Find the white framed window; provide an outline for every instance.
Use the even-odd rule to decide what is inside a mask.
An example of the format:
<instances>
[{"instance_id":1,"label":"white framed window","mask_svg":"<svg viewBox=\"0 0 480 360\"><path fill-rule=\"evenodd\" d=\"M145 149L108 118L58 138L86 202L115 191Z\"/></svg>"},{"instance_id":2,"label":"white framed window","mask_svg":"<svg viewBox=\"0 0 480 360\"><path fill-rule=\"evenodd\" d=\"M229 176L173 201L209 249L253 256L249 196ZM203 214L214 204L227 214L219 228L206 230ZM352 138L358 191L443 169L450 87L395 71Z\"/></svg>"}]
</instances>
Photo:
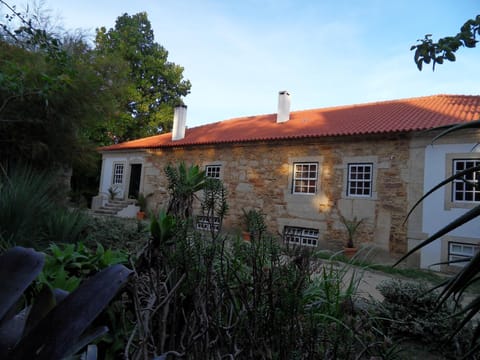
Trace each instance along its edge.
<instances>
[{"instance_id":1,"label":"white framed window","mask_svg":"<svg viewBox=\"0 0 480 360\"><path fill-rule=\"evenodd\" d=\"M452 202L480 202L480 183L479 185L480 176L478 172L473 172L464 176L460 179L455 179L452 183ZM452 173L456 174L467 169L480 165L480 159L453 159L453 169Z\"/></svg>"},{"instance_id":2,"label":"white framed window","mask_svg":"<svg viewBox=\"0 0 480 360\"><path fill-rule=\"evenodd\" d=\"M284 226L284 241L290 244L296 245L300 245L314 247L318 245L319 233L319 229L307 228L296 227L290 226Z\"/></svg>"},{"instance_id":3,"label":"white framed window","mask_svg":"<svg viewBox=\"0 0 480 360\"><path fill-rule=\"evenodd\" d=\"M216 179L220 179L221 177L221 165L206 165L205 169L206 175L207 177Z\"/></svg>"},{"instance_id":4,"label":"white framed window","mask_svg":"<svg viewBox=\"0 0 480 360\"><path fill-rule=\"evenodd\" d=\"M220 218L218 217L213 217L213 218L206 216L197 216L196 219L196 228L197 230L206 231L210 231L212 226L213 226L214 231L219 231L220 225Z\"/></svg>"},{"instance_id":5,"label":"white framed window","mask_svg":"<svg viewBox=\"0 0 480 360\"><path fill-rule=\"evenodd\" d=\"M293 175L292 194L314 194L317 192L318 172L318 163L314 162L304 162L300 163L293 163Z\"/></svg>"},{"instance_id":6,"label":"white framed window","mask_svg":"<svg viewBox=\"0 0 480 360\"><path fill-rule=\"evenodd\" d=\"M114 164L113 175L113 179L112 184L115 185L123 184L124 174L125 167L123 163L116 163Z\"/></svg>"},{"instance_id":7,"label":"white framed window","mask_svg":"<svg viewBox=\"0 0 480 360\"><path fill-rule=\"evenodd\" d=\"M472 244L467 243L455 242L448 242L448 261L463 260L469 260L479 252L480 246ZM448 265L453 266L464 267L469 261L465 261L463 262L453 263Z\"/></svg>"},{"instance_id":8,"label":"white framed window","mask_svg":"<svg viewBox=\"0 0 480 360\"><path fill-rule=\"evenodd\" d=\"M372 195L373 163L353 163L348 165L347 186L347 196L358 197L371 197Z\"/></svg>"}]
</instances>

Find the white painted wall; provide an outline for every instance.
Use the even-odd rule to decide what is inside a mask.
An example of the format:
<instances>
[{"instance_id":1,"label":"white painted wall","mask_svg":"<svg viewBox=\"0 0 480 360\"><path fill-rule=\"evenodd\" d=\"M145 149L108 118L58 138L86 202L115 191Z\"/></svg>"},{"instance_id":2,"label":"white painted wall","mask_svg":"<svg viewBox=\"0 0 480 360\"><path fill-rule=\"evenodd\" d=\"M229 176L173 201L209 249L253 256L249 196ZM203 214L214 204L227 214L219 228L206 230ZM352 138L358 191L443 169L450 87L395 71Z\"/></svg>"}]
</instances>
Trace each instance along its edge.
<instances>
[{"instance_id":1,"label":"white painted wall","mask_svg":"<svg viewBox=\"0 0 480 360\"><path fill-rule=\"evenodd\" d=\"M119 163L124 163L124 170L123 183L119 185L116 185L119 191L118 198L126 198L127 196L130 177L130 165L139 163L144 164L144 154L139 152L125 153L113 153L110 152L102 154L102 162L101 175L99 189L99 195L108 196L109 194L108 190L112 185L114 164ZM143 165L142 168L142 172L141 183L143 183ZM142 192L142 184L140 187L140 192Z\"/></svg>"},{"instance_id":2,"label":"white painted wall","mask_svg":"<svg viewBox=\"0 0 480 360\"><path fill-rule=\"evenodd\" d=\"M428 191L446 178L446 159L448 154L459 153L470 153L473 151L477 151L480 158L480 148L473 143L467 144L436 144L427 146L425 150L424 193ZM455 219L459 216L465 213L469 209L459 208L445 209L445 205L446 187L452 185L447 185L432 194L423 201L423 218L422 231L430 236ZM421 255L420 266L426 268L432 264L448 260L441 258L442 248L442 241L439 239L421 250ZM480 220L476 219L452 231L449 235L470 238L478 238L480 242ZM438 266L431 269L440 270Z\"/></svg>"}]
</instances>

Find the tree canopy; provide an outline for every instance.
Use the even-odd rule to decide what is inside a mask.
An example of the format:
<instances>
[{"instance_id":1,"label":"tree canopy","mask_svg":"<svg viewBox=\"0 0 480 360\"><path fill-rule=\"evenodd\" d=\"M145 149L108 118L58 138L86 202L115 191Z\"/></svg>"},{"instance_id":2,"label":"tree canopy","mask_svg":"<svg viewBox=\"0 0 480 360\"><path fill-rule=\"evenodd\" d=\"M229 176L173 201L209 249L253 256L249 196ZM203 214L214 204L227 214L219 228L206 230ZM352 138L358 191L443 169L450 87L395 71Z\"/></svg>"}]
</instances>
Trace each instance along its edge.
<instances>
[{"instance_id":1,"label":"tree canopy","mask_svg":"<svg viewBox=\"0 0 480 360\"><path fill-rule=\"evenodd\" d=\"M117 140L122 141L155 134L161 131L170 130L172 126L173 110L174 106L183 103L181 98L189 93L191 86L189 81L183 79L183 68L168 60L168 52L165 48L154 41L154 34L146 12L131 15L125 14L118 17L114 28L107 30L103 27L97 30L95 44L96 56L112 61L125 61L129 69L130 86L126 97L119 99L121 107L118 113L111 130Z\"/></svg>"},{"instance_id":2,"label":"tree canopy","mask_svg":"<svg viewBox=\"0 0 480 360\"><path fill-rule=\"evenodd\" d=\"M60 39L41 29L34 28L31 21L24 19L21 14L14 12L15 16L21 19L20 27L11 30L7 24L1 24L0 31L0 124L0 150L4 161L21 161L33 163L40 167L50 164L71 164L87 153L86 148L93 148L85 136L84 130L112 113L115 107L113 103L114 99L110 93L88 54L88 48L81 40L70 38Z\"/></svg>"},{"instance_id":3,"label":"tree canopy","mask_svg":"<svg viewBox=\"0 0 480 360\"><path fill-rule=\"evenodd\" d=\"M115 28L107 30L103 28L97 29L94 48L81 37L75 37L65 32L59 35L40 27L48 24L44 17L20 12L4 0L0 0L0 6L7 10L7 16L0 23L0 124L0 150L4 160L24 160L43 166L50 163L71 164L85 158L99 146L155 134L162 130L171 130L174 106L182 103L182 97L190 92L191 83L183 78L183 68L168 60L168 53L166 49L154 41L154 34L146 13L132 15L124 14L117 19Z\"/></svg>"}]
</instances>

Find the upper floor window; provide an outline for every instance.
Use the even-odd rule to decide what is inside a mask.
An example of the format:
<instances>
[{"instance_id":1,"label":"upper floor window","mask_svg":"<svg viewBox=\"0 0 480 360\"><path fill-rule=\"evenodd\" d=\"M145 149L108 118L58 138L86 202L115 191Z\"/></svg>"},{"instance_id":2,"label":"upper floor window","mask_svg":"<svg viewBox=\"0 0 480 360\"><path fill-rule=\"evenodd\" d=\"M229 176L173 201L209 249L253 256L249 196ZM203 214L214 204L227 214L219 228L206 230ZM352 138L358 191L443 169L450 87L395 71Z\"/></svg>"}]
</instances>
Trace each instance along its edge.
<instances>
[{"instance_id":1,"label":"upper floor window","mask_svg":"<svg viewBox=\"0 0 480 360\"><path fill-rule=\"evenodd\" d=\"M452 202L480 202L480 185L478 181L480 180L480 175L476 172L471 172L458 179L455 179L452 184ZM470 168L480 165L480 159L453 159L453 174L455 174Z\"/></svg>"},{"instance_id":2,"label":"upper floor window","mask_svg":"<svg viewBox=\"0 0 480 360\"><path fill-rule=\"evenodd\" d=\"M371 197L372 193L373 163L356 163L354 164L348 164L347 192L347 196L362 197Z\"/></svg>"},{"instance_id":3,"label":"upper floor window","mask_svg":"<svg viewBox=\"0 0 480 360\"><path fill-rule=\"evenodd\" d=\"M114 164L113 180L112 184L115 185L119 184L123 184L124 168L124 164L122 163L118 163Z\"/></svg>"},{"instance_id":4,"label":"upper floor window","mask_svg":"<svg viewBox=\"0 0 480 360\"><path fill-rule=\"evenodd\" d=\"M221 165L207 165L205 169L207 177L216 179L220 179L221 171Z\"/></svg>"},{"instance_id":5,"label":"upper floor window","mask_svg":"<svg viewBox=\"0 0 480 360\"><path fill-rule=\"evenodd\" d=\"M295 194L315 194L317 190L318 172L318 163L294 163L293 176L293 181L292 192Z\"/></svg>"}]
</instances>

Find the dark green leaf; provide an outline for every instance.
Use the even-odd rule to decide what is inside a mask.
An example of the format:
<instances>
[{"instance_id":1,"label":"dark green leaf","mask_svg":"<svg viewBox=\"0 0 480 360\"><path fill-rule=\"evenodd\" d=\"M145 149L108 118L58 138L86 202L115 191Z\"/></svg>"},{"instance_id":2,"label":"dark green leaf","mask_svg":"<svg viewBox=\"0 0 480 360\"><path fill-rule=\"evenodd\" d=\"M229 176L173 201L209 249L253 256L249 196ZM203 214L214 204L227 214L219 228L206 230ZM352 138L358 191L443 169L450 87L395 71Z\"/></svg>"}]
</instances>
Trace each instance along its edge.
<instances>
[{"instance_id":1,"label":"dark green leaf","mask_svg":"<svg viewBox=\"0 0 480 360\"><path fill-rule=\"evenodd\" d=\"M20 247L15 247L8 250L0 257L0 282L1 286L0 307L0 323L10 309L18 300L25 290L38 275L42 269L44 264L44 254L37 252L32 249L28 249Z\"/></svg>"},{"instance_id":2,"label":"dark green leaf","mask_svg":"<svg viewBox=\"0 0 480 360\"><path fill-rule=\"evenodd\" d=\"M11 355L11 359L34 359L41 360L58 359L70 354L73 348L82 334L110 301L117 292L127 281L132 271L121 265L114 265L103 270L85 282L76 290L68 296L41 321L19 344Z\"/></svg>"},{"instance_id":3,"label":"dark green leaf","mask_svg":"<svg viewBox=\"0 0 480 360\"><path fill-rule=\"evenodd\" d=\"M480 128L480 120L474 120L476 121L472 121L455 125L450 126L444 131L438 135L433 138L432 143L432 144L437 140L441 138L450 133L465 129L471 129Z\"/></svg>"},{"instance_id":4,"label":"dark green leaf","mask_svg":"<svg viewBox=\"0 0 480 360\"><path fill-rule=\"evenodd\" d=\"M480 215L480 205L479 205L469 211L448 224L428 238L420 243L420 244L416 246L406 254L401 257L394 265L395 266L397 265L406 258L412 254L416 251L424 247L444 235L464 224Z\"/></svg>"}]
</instances>

